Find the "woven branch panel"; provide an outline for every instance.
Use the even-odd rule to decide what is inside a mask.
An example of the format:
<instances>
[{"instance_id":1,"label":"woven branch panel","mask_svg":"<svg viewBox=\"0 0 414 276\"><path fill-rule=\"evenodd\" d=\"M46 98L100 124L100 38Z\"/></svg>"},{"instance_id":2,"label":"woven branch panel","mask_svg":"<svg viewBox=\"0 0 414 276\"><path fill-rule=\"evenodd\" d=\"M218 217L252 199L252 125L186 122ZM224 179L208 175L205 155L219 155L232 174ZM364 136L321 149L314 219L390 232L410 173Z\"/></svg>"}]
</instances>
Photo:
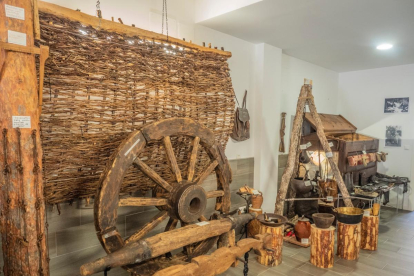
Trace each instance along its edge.
<instances>
[{"instance_id":1,"label":"woven branch panel","mask_svg":"<svg viewBox=\"0 0 414 276\"><path fill-rule=\"evenodd\" d=\"M45 13L40 13L41 43L50 47L50 56L46 63L41 122L45 184L45 196L48 203L53 204L78 198L94 196L100 177L111 154L129 133L140 129L146 124L165 118L176 117L190 117L213 131L217 142L225 147L233 125L234 109L234 95L226 57L215 53L199 51L147 40L143 37L126 37L119 34L97 29ZM140 157L167 181L173 182L174 178L168 166L162 143L154 143L147 147ZM156 185L150 179L136 169L131 168L126 175L121 193L147 191ZM171 137L178 163L185 179L188 165L191 138L186 137ZM207 156L204 150L200 150L196 171L196 176L207 164Z\"/></svg>"}]
</instances>

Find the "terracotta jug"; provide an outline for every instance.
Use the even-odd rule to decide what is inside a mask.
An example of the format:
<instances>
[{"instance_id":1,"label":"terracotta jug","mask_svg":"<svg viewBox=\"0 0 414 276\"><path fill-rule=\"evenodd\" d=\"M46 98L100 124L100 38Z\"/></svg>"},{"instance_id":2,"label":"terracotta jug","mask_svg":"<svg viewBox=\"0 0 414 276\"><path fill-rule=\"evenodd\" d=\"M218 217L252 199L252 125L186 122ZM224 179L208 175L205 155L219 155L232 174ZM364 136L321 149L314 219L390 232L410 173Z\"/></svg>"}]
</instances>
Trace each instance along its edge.
<instances>
[{"instance_id":1,"label":"terracotta jug","mask_svg":"<svg viewBox=\"0 0 414 276\"><path fill-rule=\"evenodd\" d=\"M263 197L261 191L260 194L252 195L251 200L252 207L251 205L251 207L255 209L260 209L262 205L263 201Z\"/></svg>"},{"instance_id":2,"label":"terracotta jug","mask_svg":"<svg viewBox=\"0 0 414 276\"><path fill-rule=\"evenodd\" d=\"M309 239L309 238L311 234L311 225L308 219L302 216L295 225L294 230L297 241L307 243L310 241L305 242L301 239Z\"/></svg>"}]
</instances>

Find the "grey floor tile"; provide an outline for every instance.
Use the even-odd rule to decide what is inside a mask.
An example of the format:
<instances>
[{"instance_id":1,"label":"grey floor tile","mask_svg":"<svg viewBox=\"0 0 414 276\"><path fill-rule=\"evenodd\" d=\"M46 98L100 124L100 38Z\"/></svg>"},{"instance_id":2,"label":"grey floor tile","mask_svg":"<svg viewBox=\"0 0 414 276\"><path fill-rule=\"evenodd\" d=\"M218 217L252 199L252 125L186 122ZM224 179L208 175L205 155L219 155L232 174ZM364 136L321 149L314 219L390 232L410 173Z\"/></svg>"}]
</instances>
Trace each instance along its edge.
<instances>
[{"instance_id":1,"label":"grey floor tile","mask_svg":"<svg viewBox=\"0 0 414 276\"><path fill-rule=\"evenodd\" d=\"M403 267L405 268L395 266L388 264L382 269L394 275L410 276L414 275L414 271L413 271L412 267Z\"/></svg>"},{"instance_id":2,"label":"grey floor tile","mask_svg":"<svg viewBox=\"0 0 414 276\"><path fill-rule=\"evenodd\" d=\"M298 270L308 273L312 275L317 275L334 276L345 275L348 273L340 274L339 274L334 271L330 269L327 269L319 268L309 263L306 263L306 264L298 268ZM350 272L353 270L349 271Z\"/></svg>"}]
</instances>

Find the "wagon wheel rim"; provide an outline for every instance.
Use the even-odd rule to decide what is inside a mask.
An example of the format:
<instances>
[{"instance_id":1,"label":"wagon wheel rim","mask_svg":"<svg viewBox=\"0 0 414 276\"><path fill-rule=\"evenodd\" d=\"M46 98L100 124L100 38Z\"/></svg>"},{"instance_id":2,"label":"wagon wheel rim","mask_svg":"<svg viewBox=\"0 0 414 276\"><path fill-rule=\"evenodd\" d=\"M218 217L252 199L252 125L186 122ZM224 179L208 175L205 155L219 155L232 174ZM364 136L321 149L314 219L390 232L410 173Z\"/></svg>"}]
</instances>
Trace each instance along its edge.
<instances>
[{"instance_id":1,"label":"wagon wheel rim","mask_svg":"<svg viewBox=\"0 0 414 276\"><path fill-rule=\"evenodd\" d=\"M108 254L118 250L127 244L141 239L159 224L168 219L165 232L175 229L179 221L182 226L198 220L203 221L208 220L203 216L208 198L216 198L216 210L222 213L228 213L230 209L230 195L229 184L231 180L231 174L230 167L221 147L216 144L213 132L188 118L171 118L147 125L140 130L133 133L124 140L112 156L101 178L95 201L95 225L99 240ZM155 206L160 209L159 213L132 235L124 240L116 228L117 212L118 206ZM158 197L154 191L153 197L119 199L119 194L125 173L130 166L137 168L152 180L156 185L155 189L164 191L164 197ZM148 143L162 140L169 167L175 179L174 184L167 181L138 157ZM188 168L187 179L183 178L177 162L171 142L171 136L188 136L192 137L191 153ZM195 255L205 254L211 247L214 240L206 240L196 245L185 247L188 254ZM196 177L195 172L197 157L201 145L210 158L210 162ZM216 174L217 190L206 192L201 185L204 181L214 170Z\"/></svg>"}]
</instances>

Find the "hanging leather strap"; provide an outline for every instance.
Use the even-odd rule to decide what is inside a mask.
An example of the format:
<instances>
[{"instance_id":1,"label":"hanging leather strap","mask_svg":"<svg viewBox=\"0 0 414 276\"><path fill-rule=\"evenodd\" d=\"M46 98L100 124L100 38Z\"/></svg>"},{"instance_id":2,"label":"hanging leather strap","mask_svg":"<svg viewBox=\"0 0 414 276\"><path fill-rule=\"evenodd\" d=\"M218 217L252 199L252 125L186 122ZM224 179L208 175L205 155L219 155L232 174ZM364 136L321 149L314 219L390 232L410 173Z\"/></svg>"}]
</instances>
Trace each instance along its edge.
<instances>
[{"instance_id":1,"label":"hanging leather strap","mask_svg":"<svg viewBox=\"0 0 414 276\"><path fill-rule=\"evenodd\" d=\"M243 99L242 108L246 108L246 104L247 90L245 90L245 93Z\"/></svg>"}]
</instances>

